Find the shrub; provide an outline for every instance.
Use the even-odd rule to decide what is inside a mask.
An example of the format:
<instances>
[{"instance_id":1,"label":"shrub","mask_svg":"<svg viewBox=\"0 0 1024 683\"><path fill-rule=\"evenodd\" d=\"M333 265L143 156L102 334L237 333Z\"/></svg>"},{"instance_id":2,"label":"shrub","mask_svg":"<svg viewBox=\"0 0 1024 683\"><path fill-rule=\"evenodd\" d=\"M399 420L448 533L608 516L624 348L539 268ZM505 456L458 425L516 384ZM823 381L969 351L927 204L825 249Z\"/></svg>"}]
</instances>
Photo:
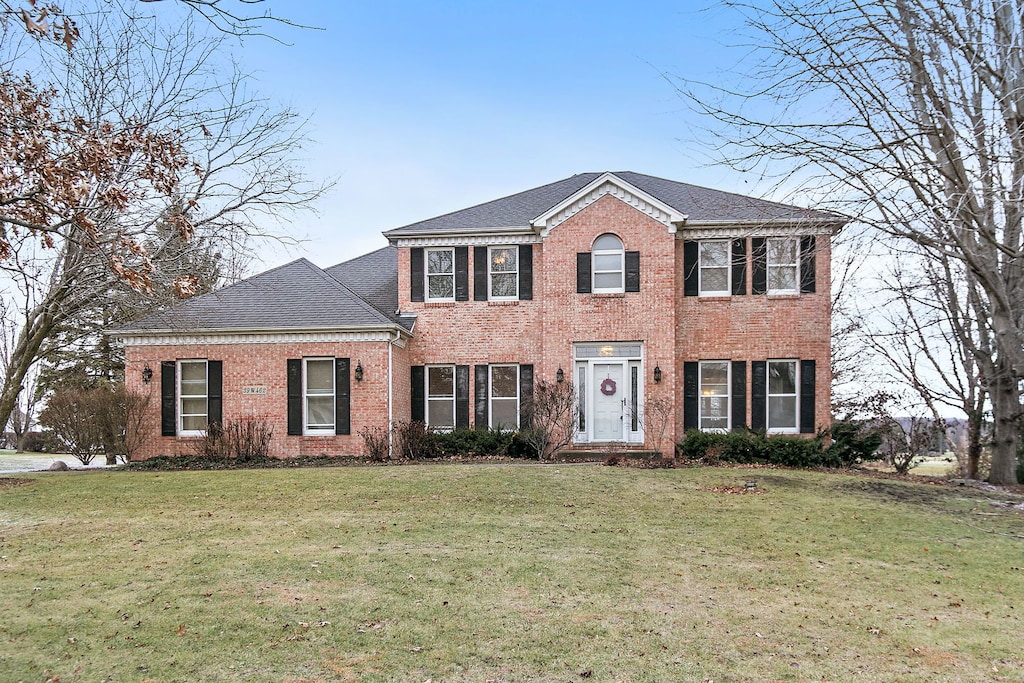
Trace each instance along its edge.
<instances>
[{"instance_id":1,"label":"shrub","mask_svg":"<svg viewBox=\"0 0 1024 683\"><path fill-rule=\"evenodd\" d=\"M431 435L425 423L418 421L411 421L407 422L399 421L393 424L393 436L396 440L397 450L401 458L410 460L415 459L436 457L432 450Z\"/></svg>"},{"instance_id":2,"label":"shrub","mask_svg":"<svg viewBox=\"0 0 1024 683\"><path fill-rule=\"evenodd\" d=\"M811 439L795 436L767 436L748 431L738 431L723 433L715 433L692 430L687 432L684 439L678 446L678 452L685 458L692 460L702 460L710 464L719 462L748 463L766 463L796 467L824 466L827 460L821 437Z\"/></svg>"},{"instance_id":3,"label":"shrub","mask_svg":"<svg viewBox=\"0 0 1024 683\"><path fill-rule=\"evenodd\" d=\"M45 452L47 439L45 435L39 431L31 431L24 434L20 442L19 449L23 451L39 453Z\"/></svg>"},{"instance_id":4,"label":"shrub","mask_svg":"<svg viewBox=\"0 0 1024 683\"><path fill-rule=\"evenodd\" d=\"M230 458L247 463L264 461L269 458L269 448L273 433L272 428L266 420L261 418L248 418L234 421L226 420L222 423L211 423L203 436L194 441L193 450L197 456L211 458Z\"/></svg>"},{"instance_id":5,"label":"shrub","mask_svg":"<svg viewBox=\"0 0 1024 683\"><path fill-rule=\"evenodd\" d=\"M826 453L829 466L838 467L851 467L860 462L882 458L877 452L882 443L882 436L877 429L863 422L845 421L835 421L829 431L832 441Z\"/></svg>"},{"instance_id":6,"label":"shrub","mask_svg":"<svg viewBox=\"0 0 1024 683\"><path fill-rule=\"evenodd\" d=\"M363 439L364 447L364 453L371 461L378 462L386 461L389 457L389 446L387 429L379 427L367 427L357 433Z\"/></svg>"}]
</instances>

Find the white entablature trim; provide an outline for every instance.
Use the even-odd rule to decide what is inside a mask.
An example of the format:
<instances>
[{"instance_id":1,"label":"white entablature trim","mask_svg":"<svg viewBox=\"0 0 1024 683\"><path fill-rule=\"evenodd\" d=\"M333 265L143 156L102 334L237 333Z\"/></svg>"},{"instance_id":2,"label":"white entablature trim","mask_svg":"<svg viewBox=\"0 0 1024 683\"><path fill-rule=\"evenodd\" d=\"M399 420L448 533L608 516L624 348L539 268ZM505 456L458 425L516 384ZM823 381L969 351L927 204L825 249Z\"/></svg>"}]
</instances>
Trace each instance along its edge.
<instances>
[{"instance_id":1,"label":"white entablature trim","mask_svg":"<svg viewBox=\"0 0 1024 683\"><path fill-rule=\"evenodd\" d=\"M501 235L497 234L491 235L462 235L453 233L446 235L436 235L420 237L402 237L394 239L393 244L398 247L441 247L464 246L488 246L541 243L541 238L532 233L511 235L507 234Z\"/></svg>"},{"instance_id":2,"label":"white entablature trim","mask_svg":"<svg viewBox=\"0 0 1024 683\"><path fill-rule=\"evenodd\" d=\"M535 227L540 228L541 237L546 237L551 230L583 210L606 195L611 195L666 226L670 234L676 233L678 226L685 222L687 216L678 212L671 207L610 173L606 173L568 199L532 221Z\"/></svg>"},{"instance_id":3,"label":"white entablature trim","mask_svg":"<svg viewBox=\"0 0 1024 683\"><path fill-rule=\"evenodd\" d=\"M834 225L815 224L804 221L788 221L784 222L763 222L747 224L709 225L704 226L688 224L676 233L676 237L680 239L717 239L751 237L792 237L812 235L830 235L835 232Z\"/></svg>"},{"instance_id":4,"label":"white entablature trim","mask_svg":"<svg viewBox=\"0 0 1024 683\"><path fill-rule=\"evenodd\" d=\"M253 332L177 333L132 334L116 335L117 341L126 346L163 346L209 344L264 344L318 342L333 343L356 342L394 342L399 348L404 348L406 341L405 335L396 335L393 331L379 330L378 331L346 332L333 331Z\"/></svg>"}]
</instances>

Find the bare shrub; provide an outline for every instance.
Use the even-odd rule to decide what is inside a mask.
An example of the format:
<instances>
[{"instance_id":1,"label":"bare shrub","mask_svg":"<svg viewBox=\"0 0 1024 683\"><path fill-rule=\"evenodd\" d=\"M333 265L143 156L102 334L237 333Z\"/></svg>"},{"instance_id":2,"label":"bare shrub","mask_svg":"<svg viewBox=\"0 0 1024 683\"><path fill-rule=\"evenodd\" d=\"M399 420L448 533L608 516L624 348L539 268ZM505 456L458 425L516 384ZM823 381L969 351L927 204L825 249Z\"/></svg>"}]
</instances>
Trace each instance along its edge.
<instances>
[{"instance_id":1,"label":"bare shrub","mask_svg":"<svg viewBox=\"0 0 1024 683\"><path fill-rule=\"evenodd\" d=\"M68 387L64 387L55 391L47 401L47 405L40 415L39 423L51 430L48 436L51 452L67 452L87 467L103 449L104 441L103 427L96 418L90 394L96 390Z\"/></svg>"},{"instance_id":2,"label":"bare shrub","mask_svg":"<svg viewBox=\"0 0 1024 683\"><path fill-rule=\"evenodd\" d=\"M567 381L560 383L542 380L535 385L533 395L525 398L528 418L527 427L520 432L520 438L534 450L540 460L550 459L556 452L571 443L575 430L578 406L573 384Z\"/></svg>"},{"instance_id":3,"label":"bare shrub","mask_svg":"<svg viewBox=\"0 0 1024 683\"><path fill-rule=\"evenodd\" d=\"M193 444L193 450L196 455L213 458L230 458L243 462L257 462L269 458L270 443L273 435L273 429L265 418L253 417L236 420L226 420L221 423L211 423L203 436L197 439Z\"/></svg>"},{"instance_id":4,"label":"bare shrub","mask_svg":"<svg viewBox=\"0 0 1024 683\"><path fill-rule=\"evenodd\" d=\"M402 459L414 459L432 457L431 434L426 424L420 421L411 421L407 422L399 421L393 424L393 433L397 443L397 449Z\"/></svg>"},{"instance_id":5,"label":"bare shrub","mask_svg":"<svg viewBox=\"0 0 1024 683\"><path fill-rule=\"evenodd\" d=\"M389 440L387 430L381 427L367 427L357 433L363 439L364 445L364 453L371 460L375 462L383 462L389 459Z\"/></svg>"}]
</instances>

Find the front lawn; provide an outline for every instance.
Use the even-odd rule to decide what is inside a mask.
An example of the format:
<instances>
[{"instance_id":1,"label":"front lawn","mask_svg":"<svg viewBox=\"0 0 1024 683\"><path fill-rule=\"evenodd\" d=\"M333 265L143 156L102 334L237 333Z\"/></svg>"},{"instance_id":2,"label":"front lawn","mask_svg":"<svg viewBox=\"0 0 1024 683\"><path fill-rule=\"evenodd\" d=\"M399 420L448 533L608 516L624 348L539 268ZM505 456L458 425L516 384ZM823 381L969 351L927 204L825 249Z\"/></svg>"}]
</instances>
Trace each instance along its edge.
<instances>
[{"instance_id":1,"label":"front lawn","mask_svg":"<svg viewBox=\"0 0 1024 683\"><path fill-rule=\"evenodd\" d=\"M730 469L643 470L589 466L446 465L434 466L183 472L90 472L19 475L23 481L0 479L0 669L4 681L475 681L1021 681L1024 676L1024 516L1019 497L967 489L810 472Z\"/></svg>"}]
</instances>

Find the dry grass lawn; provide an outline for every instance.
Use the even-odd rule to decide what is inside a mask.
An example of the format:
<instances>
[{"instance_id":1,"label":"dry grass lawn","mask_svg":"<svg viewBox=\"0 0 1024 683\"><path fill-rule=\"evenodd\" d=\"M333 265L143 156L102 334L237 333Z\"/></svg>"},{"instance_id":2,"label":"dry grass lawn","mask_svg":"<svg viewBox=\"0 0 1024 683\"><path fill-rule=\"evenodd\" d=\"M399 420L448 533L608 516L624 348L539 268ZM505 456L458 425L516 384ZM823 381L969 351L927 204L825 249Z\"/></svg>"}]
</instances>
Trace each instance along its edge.
<instances>
[{"instance_id":1,"label":"dry grass lawn","mask_svg":"<svg viewBox=\"0 0 1024 683\"><path fill-rule=\"evenodd\" d=\"M4 681L512 681L1024 681L1024 517L1019 496L817 472L728 469L642 470L585 466L448 465L213 472L114 472L34 474L0 482L0 678Z\"/></svg>"}]
</instances>

